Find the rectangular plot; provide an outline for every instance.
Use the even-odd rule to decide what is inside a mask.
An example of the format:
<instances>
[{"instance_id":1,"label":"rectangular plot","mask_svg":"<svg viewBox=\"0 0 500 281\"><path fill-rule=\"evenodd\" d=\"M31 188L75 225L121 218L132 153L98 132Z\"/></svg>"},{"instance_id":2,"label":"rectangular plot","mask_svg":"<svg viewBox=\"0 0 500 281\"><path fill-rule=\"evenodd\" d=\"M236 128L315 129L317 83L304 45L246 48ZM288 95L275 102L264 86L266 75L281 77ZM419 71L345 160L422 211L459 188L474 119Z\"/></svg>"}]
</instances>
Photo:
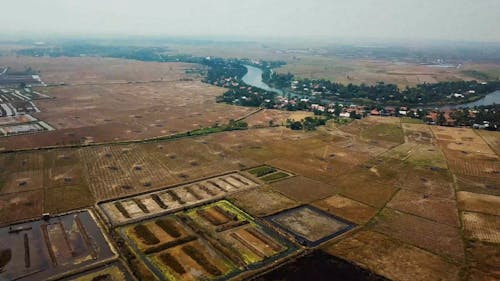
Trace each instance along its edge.
<instances>
[{"instance_id":1,"label":"rectangular plot","mask_svg":"<svg viewBox=\"0 0 500 281\"><path fill-rule=\"evenodd\" d=\"M355 224L333 216L311 206L301 206L284 211L266 218L267 220L296 237L297 241L302 244L310 246L314 246L324 242L353 228Z\"/></svg>"},{"instance_id":2,"label":"rectangular plot","mask_svg":"<svg viewBox=\"0 0 500 281\"><path fill-rule=\"evenodd\" d=\"M139 220L164 214L213 200L219 199L229 193L252 188L257 187L258 184L247 178L237 173L228 174L188 184L173 187L166 190L157 191L124 199L104 202L98 204L106 215L112 225L119 225L133 222ZM128 214L128 217L124 215L122 211L118 210L116 206L115 202L120 202L123 207ZM145 206L149 212L145 212L136 204L138 201L142 202L143 210ZM241 186L238 188L234 187L237 183ZM233 179L238 177L240 181ZM231 180L235 185L230 184ZM242 183L244 181L246 185Z\"/></svg>"},{"instance_id":3,"label":"rectangular plot","mask_svg":"<svg viewBox=\"0 0 500 281\"><path fill-rule=\"evenodd\" d=\"M10 249L12 254L11 258L0 273L0 279L13 280L45 280L57 276L62 277L72 274L74 270L89 266L94 266L102 262L115 260L118 256L99 227L91 211L85 210L43 220L39 220L13 225L9 227L0 228L0 249Z\"/></svg>"}]
</instances>

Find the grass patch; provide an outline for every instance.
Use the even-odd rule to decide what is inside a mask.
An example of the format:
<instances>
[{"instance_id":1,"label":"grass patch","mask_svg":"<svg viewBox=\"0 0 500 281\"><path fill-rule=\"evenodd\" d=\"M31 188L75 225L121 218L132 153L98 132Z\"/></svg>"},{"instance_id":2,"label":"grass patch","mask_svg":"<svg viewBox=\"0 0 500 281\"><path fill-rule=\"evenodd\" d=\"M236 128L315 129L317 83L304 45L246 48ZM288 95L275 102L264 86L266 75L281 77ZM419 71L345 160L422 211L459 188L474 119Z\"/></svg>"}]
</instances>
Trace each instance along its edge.
<instances>
[{"instance_id":1,"label":"grass patch","mask_svg":"<svg viewBox=\"0 0 500 281\"><path fill-rule=\"evenodd\" d=\"M159 243L160 242L158 238L150 231L148 227L142 224L141 224L134 226L134 230L137 236L147 245L154 245Z\"/></svg>"},{"instance_id":2,"label":"grass patch","mask_svg":"<svg viewBox=\"0 0 500 281\"><path fill-rule=\"evenodd\" d=\"M261 178L260 179L264 181L268 182L280 179L285 178L289 176L289 174L279 171L265 176Z\"/></svg>"},{"instance_id":3,"label":"grass patch","mask_svg":"<svg viewBox=\"0 0 500 281\"><path fill-rule=\"evenodd\" d=\"M376 125L372 125L367 127L363 129L361 133L362 137L375 140L379 140L391 142L402 143L404 142L404 134L403 130L400 126L391 124L378 124Z\"/></svg>"},{"instance_id":4,"label":"grass patch","mask_svg":"<svg viewBox=\"0 0 500 281\"><path fill-rule=\"evenodd\" d=\"M267 166L260 166L262 167L257 167L250 170L248 170L248 172L258 177L261 177L268 174L275 172L276 170L275 168Z\"/></svg>"},{"instance_id":5,"label":"grass patch","mask_svg":"<svg viewBox=\"0 0 500 281\"><path fill-rule=\"evenodd\" d=\"M401 117L401 122L405 123L416 124L424 124L424 122L420 119L413 118L407 117Z\"/></svg>"}]
</instances>

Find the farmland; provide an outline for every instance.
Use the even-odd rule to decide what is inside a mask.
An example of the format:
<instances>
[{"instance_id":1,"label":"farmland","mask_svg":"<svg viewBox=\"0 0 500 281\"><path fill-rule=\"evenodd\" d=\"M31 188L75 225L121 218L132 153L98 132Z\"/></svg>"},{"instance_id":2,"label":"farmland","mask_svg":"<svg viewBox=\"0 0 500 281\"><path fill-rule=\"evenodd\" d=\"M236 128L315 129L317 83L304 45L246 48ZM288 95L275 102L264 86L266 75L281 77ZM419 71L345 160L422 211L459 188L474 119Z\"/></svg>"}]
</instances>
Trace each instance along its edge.
<instances>
[{"instance_id":1,"label":"farmland","mask_svg":"<svg viewBox=\"0 0 500 281\"><path fill-rule=\"evenodd\" d=\"M362 276L369 275L375 280L476 280L477 276L498 280L499 208L499 176L498 133L468 129L431 126L393 117L370 117L344 124L330 122L311 131L291 130L282 125L288 118L300 120L312 113L288 112L266 109L258 110L216 103L214 98L224 90L204 83L184 70L198 66L180 63L156 63L100 58L16 58L0 57L0 62L21 70L26 64L39 71L47 86L35 90L53 98L37 99L36 105L41 111L28 114L33 118L46 121L57 130L0 138L0 171L0 276L10 279L29 273L36 279L56 276L65 280L127 280L135 277L146 280L267 279L300 264L307 265L319 255L328 263L351 267ZM226 131L217 126L241 117L249 129ZM34 122L27 115L2 119L1 127ZM79 217L89 236L99 243L99 249L87 245L75 217ZM184 133L178 139L143 139ZM72 271L76 260L87 266L77 273ZM121 259L117 261L112 250L115 243ZM29 260L26 253L24 233L28 240ZM200 134L186 134L200 128L204 128ZM48 222L40 218L45 212L50 218ZM17 235L8 232L21 226Z\"/></svg>"},{"instance_id":2,"label":"farmland","mask_svg":"<svg viewBox=\"0 0 500 281\"><path fill-rule=\"evenodd\" d=\"M149 266L151 271L155 273L160 280L180 279L185 280L199 280L205 277L216 278L229 278L239 274L247 268L254 268L291 253L295 250L294 246L288 242L257 223L249 216L226 201L219 201L215 203L166 216L153 220L120 228L119 232L129 244L133 245L139 250L134 253Z\"/></svg>"}]
</instances>

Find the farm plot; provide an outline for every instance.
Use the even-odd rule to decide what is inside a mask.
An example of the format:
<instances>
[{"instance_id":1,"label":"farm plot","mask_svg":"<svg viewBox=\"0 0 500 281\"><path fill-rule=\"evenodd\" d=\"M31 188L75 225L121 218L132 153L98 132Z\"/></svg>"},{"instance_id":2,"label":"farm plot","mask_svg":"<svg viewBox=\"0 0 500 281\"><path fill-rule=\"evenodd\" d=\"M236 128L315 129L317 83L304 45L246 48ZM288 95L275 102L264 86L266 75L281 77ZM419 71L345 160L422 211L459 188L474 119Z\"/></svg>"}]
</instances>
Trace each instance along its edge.
<instances>
[{"instance_id":1,"label":"farm plot","mask_svg":"<svg viewBox=\"0 0 500 281\"><path fill-rule=\"evenodd\" d=\"M160 280L188 280L227 279L235 276L249 269L255 269L275 260L286 256L295 250L294 246L270 230L256 223L251 217L235 207L227 201L218 201L218 202L135 224L122 227L118 229L121 236L129 243L136 254Z\"/></svg>"},{"instance_id":2,"label":"farm plot","mask_svg":"<svg viewBox=\"0 0 500 281\"><path fill-rule=\"evenodd\" d=\"M462 151L468 153L487 154L491 155L495 155L495 153L483 139L471 129L461 128L451 128L447 127L433 126L432 130L437 139L441 147L446 148L451 150Z\"/></svg>"},{"instance_id":3,"label":"farm plot","mask_svg":"<svg viewBox=\"0 0 500 281\"><path fill-rule=\"evenodd\" d=\"M404 244L397 240L376 232L368 231L361 231L335 244L325 247L325 251L334 255L367 267L376 273L384 276L392 280L412 281L451 280L459 280L460 267L454 264L448 262L444 259L436 255L416 247Z\"/></svg>"},{"instance_id":4,"label":"farm plot","mask_svg":"<svg viewBox=\"0 0 500 281\"><path fill-rule=\"evenodd\" d=\"M45 220L40 220L14 225L0 229L0 250L9 252L8 259L0 276L9 280L43 280L53 277L63 277L83 268L89 268L108 262L117 258L116 253L105 237L90 211L81 211Z\"/></svg>"},{"instance_id":5,"label":"farm plot","mask_svg":"<svg viewBox=\"0 0 500 281\"><path fill-rule=\"evenodd\" d=\"M317 181L304 177L300 176L296 176L282 181L276 182L271 184L271 187L276 190L288 197L298 202L308 203L317 200L330 196L336 193L336 189L332 186L322 182Z\"/></svg>"},{"instance_id":6,"label":"farm plot","mask_svg":"<svg viewBox=\"0 0 500 281\"><path fill-rule=\"evenodd\" d=\"M464 227L464 233L466 237L472 239L476 239L487 242L500 244L500 220L498 216L495 216L477 213L471 212L462 212L461 215Z\"/></svg>"},{"instance_id":7,"label":"farm plot","mask_svg":"<svg viewBox=\"0 0 500 281\"><path fill-rule=\"evenodd\" d=\"M499 216L500 216L500 196L487 195L475 193L461 191L457 193L457 204L459 209L464 211L468 211L477 212Z\"/></svg>"},{"instance_id":8,"label":"farm plot","mask_svg":"<svg viewBox=\"0 0 500 281\"><path fill-rule=\"evenodd\" d=\"M292 176L291 174L275 168L271 166L264 165L246 170L246 172L247 172L253 175L263 181L267 183L272 182L290 177Z\"/></svg>"},{"instance_id":9,"label":"farm plot","mask_svg":"<svg viewBox=\"0 0 500 281\"><path fill-rule=\"evenodd\" d=\"M140 145L130 145L126 146L110 146L91 148L85 148L80 150L80 156L83 161L90 188L97 199L100 200L114 198L169 185L177 182L170 173L168 168L153 155L145 152Z\"/></svg>"},{"instance_id":10,"label":"farm plot","mask_svg":"<svg viewBox=\"0 0 500 281\"><path fill-rule=\"evenodd\" d=\"M432 220L436 222L458 227L459 225L458 212L456 207L456 203L454 199L436 197L428 194L424 194L403 189L397 193L387 205L387 206L397 210Z\"/></svg>"},{"instance_id":11,"label":"farm plot","mask_svg":"<svg viewBox=\"0 0 500 281\"><path fill-rule=\"evenodd\" d=\"M230 201L250 214L254 216L263 216L268 215L287 209L297 206L299 203L279 193L266 186L261 188L253 189L243 192L235 193L229 196Z\"/></svg>"},{"instance_id":12,"label":"farm plot","mask_svg":"<svg viewBox=\"0 0 500 281\"><path fill-rule=\"evenodd\" d=\"M259 186L257 183L238 173L236 172L220 176L169 188L168 189L113 201L108 201L98 204L106 215L110 222L114 226L128 223L163 214L173 212L196 205L222 198L230 193L246 190Z\"/></svg>"},{"instance_id":13,"label":"farm plot","mask_svg":"<svg viewBox=\"0 0 500 281\"><path fill-rule=\"evenodd\" d=\"M372 224L372 229L389 236L424 249L437 254L446 256L460 262L464 260L464 248L462 239L459 228L434 222L420 217L400 212L386 207L376 218Z\"/></svg>"},{"instance_id":14,"label":"farm plot","mask_svg":"<svg viewBox=\"0 0 500 281\"><path fill-rule=\"evenodd\" d=\"M500 172L500 161L498 156L494 154L475 154L466 152L454 151L455 150L444 149L444 151L450 170L454 173L467 176L497 178Z\"/></svg>"},{"instance_id":15,"label":"farm plot","mask_svg":"<svg viewBox=\"0 0 500 281\"><path fill-rule=\"evenodd\" d=\"M459 190L471 192L476 193L486 194L500 196L500 179L493 177L487 178L489 177L479 177L460 175L456 175L457 189Z\"/></svg>"},{"instance_id":16,"label":"farm plot","mask_svg":"<svg viewBox=\"0 0 500 281\"><path fill-rule=\"evenodd\" d=\"M91 270L66 278L62 279L62 281L123 281L132 281L134 280L122 264L117 262L111 264L104 267L98 268Z\"/></svg>"},{"instance_id":17,"label":"farm plot","mask_svg":"<svg viewBox=\"0 0 500 281\"><path fill-rule=\"evenodd\" d=\"M334 215L348 220L356 223L361 224L366 222L372 218L376 213L377 209L357 201L344 197L340 195L333 195L329 197L318 201L313 202L313 206L323 210Z\"/></svg>"},{"instance_id":18,"label":"farm plot","mask_svg":"<svg viewBox=\"0 0 500 281\"><path fill-rule=\"evenodd\" d=\"M356 225L352 223L329 214L314 207L310 206L299 206L268 217L266 219L278 227L295 237L298 243L309 246L309 247L316 246L351 229Z\"/></svg>"},{"instance_id":19,"label":"farm plot","mask_svg":"<svg viewBox=\"0 0 500 281\"><path fill-rule=\"evenodd\" d=\"M408 142L416 143L421 144L431 144L435 141L433 137L432 132L428 125L420 124L419 124L402 123L402 127L404 131L405 135L405 140Z\"/></svg>"},{"instance_id":20,"label":"farm plot","mask_svg":"<svg viewBox=\"0 0 500 281\"><path fill-rule=\"evenodd\" d=\"M499 133L494 131L478 130L479 131L475 131L484 139L484 141L490 145L493 150L498 154L496 155L500 155L500 135Z\"/></svg>"},{"instance_id":21,"label":"farm plot","mask_svg":"<svg viewBox=\"0 0 500 281\"><path fill-rule=\"evenodd\" d=\"M0 195L0 225L16 221L35 217L39 216L43 213L44 201L44 194L42 189L37 190Z\"/></svg>"}]
</instances>

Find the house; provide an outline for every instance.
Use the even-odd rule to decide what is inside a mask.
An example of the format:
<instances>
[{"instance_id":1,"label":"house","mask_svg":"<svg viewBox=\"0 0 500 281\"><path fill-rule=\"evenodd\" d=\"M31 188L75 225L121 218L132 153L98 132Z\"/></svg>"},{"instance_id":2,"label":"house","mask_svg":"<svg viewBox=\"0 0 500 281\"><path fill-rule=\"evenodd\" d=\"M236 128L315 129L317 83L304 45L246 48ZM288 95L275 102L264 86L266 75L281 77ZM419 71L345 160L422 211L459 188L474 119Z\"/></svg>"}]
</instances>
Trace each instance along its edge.
<instances>
[{"instance_id":1,"label":"house","mask_svg":"<svg viewBox=\"0 0 500 281\"><path fill-rule=\"evenodd\" d=\"M378 109L374 109L370 111L370 115L376 116L380 116L380 111L376 110Z\"/></svg>"},{"instance_id":2,"label":"house","mask_svg":"<svg viewBox=\"0 0 500 281\"><path fill-rule=\"evenodd\" d=\"M349 118L350 117L350 113L348 112L343 112L339 114L339 117L345 118Z\"/></svg>"}]
</instances>

